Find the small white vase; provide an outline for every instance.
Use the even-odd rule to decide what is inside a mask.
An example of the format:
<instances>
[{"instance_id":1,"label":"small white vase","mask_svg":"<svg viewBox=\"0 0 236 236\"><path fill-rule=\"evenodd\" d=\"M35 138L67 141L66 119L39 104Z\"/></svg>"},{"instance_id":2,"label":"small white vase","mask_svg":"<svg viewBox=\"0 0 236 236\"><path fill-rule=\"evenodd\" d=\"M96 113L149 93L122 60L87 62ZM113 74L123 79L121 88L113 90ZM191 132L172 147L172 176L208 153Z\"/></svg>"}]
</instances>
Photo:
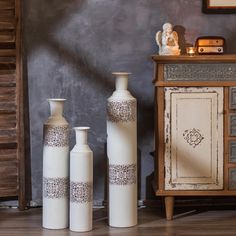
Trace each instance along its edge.
<instances>
[{"instance_id":1,"label":"small white vase","mask_svg":"<svg viewBox=\"0 0 236 236\"><path fill-rule=\"evenodd\" d=\"M68 227L68 197L69 175L69 130L68 123L62 115L63 111L63 106L65 99L48 99L50 106L51 115L48 119L44 125L44 135L43 158L43 220L42 224L44 228L53 229L62 229Z\"/></svg>"},{"instance_id":2,"label":"small white vase","mask_svg":"<svg viewBox=\"0 0 236 236\"><path fill-rule=\"evenodd\" d=\"M87 143L87 133L90 128L88 127L75 127L76 137L76 144L70 153L70 231L83 232L92 230L92 221L93 199L93 154L90 148Z\"/></svg>"},{"instance_id":3,"label":"small white vase","mask_svg":"<svg viewBox=\"0 0 236 236\"><path fill-rule=\"evenodd\" d=\"M130 227L137 224L137 124L136 111L137 107L136 100L127 89L128 85L128 77L129 73L113 73L116 78L116 89L108 100L107 109L107 152L109 164L109 225L115 227Z\"/></svg>"}]
</instances>

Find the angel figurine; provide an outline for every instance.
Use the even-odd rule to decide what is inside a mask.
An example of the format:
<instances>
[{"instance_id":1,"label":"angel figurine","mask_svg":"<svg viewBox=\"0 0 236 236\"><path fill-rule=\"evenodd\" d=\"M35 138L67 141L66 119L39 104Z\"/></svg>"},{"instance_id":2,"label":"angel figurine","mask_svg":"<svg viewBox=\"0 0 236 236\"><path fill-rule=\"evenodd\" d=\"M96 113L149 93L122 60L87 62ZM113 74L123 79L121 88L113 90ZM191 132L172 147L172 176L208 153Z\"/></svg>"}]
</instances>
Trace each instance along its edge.
<instances>
[{"instance_id":1,"label":"angel figurine","mask_svg":"<svg viewBox=\"0 0 236 236\"><path fill-rule=\"evenodd\" d=\"M173 27L172 24L168 23L165 23L163 26L163 32L159 31L156 34L156 41L159 47L159 55L180 55L180 51L178 43L178 35L176 31L173 31Z\"/></svg>"}]
</instances>

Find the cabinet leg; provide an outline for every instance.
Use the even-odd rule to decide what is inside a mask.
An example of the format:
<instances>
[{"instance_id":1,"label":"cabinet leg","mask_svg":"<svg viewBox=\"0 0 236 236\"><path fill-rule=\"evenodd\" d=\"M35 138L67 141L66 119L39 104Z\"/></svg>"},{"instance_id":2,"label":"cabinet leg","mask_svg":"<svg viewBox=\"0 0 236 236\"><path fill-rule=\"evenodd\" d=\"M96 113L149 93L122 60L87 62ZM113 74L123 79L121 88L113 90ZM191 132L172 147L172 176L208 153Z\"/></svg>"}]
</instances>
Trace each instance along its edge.
<instances>
[{"instance_id":1,"label":"cabinet leg","mask_svg":"<svg viewBox=\"0 0 236 236\"><path fill-rule=\"evenodd\" d=\"M171 220L173 219L174 203L174 197L172 196L169 196L165 197L165 202L166 218L167 220Z\"/></svg>"}]
</instances>

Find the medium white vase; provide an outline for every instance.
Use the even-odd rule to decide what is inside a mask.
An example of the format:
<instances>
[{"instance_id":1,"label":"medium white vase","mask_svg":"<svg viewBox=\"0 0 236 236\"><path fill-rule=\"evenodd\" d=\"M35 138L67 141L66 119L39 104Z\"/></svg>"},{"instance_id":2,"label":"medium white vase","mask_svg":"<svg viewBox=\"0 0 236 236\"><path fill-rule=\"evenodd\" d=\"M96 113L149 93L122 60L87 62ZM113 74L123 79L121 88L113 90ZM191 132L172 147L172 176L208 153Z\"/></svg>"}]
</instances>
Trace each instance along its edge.
<instances>
[{"instance_id":1,"label":"medium white vase","mask_svg":"<svg viewBox=\"0 0 236 236\"><path fill-rule=\"evenodd\" d=\"M69 127L67 122L62 115L63 111L63 107L65 99L48 99L50 106L51 115L48 119L44 125L44 136L43 159L43 220L42 224L44 228L53 229L62 229L68 227L68 197L69 175Z\"/></svg>"},{"instance_id":2,"label":"medium white vase","mask_svg":"<svg viewBox=\"0 0 236 236\"><path fill-rule=\"evenodd\" d=\"M92 230L92 226L93 194L93 154L90 148L87 143L87 133L90 128L88 127L75 127L76 137L76 144L70 153L70 231L83 232Z\"/></svg>"},{"instance_id":3,"label":"medium white vase","mask_svg":"<svg viewBox=\"0 0 236 236\"><path fill-rule=\"evenodd\" d=\"M128 77L130 73L119 72L113 74L116 78L116 89L108 100L107 109L107 151L109 166L109 225L115 227L130 227L137 224L137 118L136 120L137 106L136 100L127 89L128 85Z\"/></svg>"}]
</instances>

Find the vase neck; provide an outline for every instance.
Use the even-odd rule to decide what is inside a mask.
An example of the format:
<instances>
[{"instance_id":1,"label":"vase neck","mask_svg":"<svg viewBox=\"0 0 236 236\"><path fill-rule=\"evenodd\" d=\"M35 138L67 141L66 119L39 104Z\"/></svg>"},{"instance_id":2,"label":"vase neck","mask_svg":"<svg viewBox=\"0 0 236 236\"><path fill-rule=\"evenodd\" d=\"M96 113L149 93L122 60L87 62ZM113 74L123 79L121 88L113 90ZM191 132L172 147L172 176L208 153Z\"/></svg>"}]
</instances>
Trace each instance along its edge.
<instances>
[{"instance_id":1,"label":"vase neck","mask_svg":"<svg viewBox=\"0 0 236 236\"><path fill-rule=\"evenodd\" d=\"M126 72L122 73L113 73L114 77L115 75L116 80L115 84L116 90L127 90L128 88L128 77L130 73L125 73Z\"/></svg>"},{"instance_id":2,"label":"vase neck","mask_svg":"<svg viewBox=\"0 0 236 236\"><path fill-rule=\"evenodd\" d=\"M75 127L74 130L75 128L76 136L76 145L87 145L87 141L88 131L90 128L88 127Z\"/></svg>"},{"instance_id":3,"label":"vase neck","mask_svg":"<svg viewBox=\"0 0 236 236\"><path fill-rule=\"evenodd\" d=\"M63 112L64 103L65 99L48 99L48 101L50 105L50 110L51 116L62 116Z\"/></svg>"}]
</instances>

